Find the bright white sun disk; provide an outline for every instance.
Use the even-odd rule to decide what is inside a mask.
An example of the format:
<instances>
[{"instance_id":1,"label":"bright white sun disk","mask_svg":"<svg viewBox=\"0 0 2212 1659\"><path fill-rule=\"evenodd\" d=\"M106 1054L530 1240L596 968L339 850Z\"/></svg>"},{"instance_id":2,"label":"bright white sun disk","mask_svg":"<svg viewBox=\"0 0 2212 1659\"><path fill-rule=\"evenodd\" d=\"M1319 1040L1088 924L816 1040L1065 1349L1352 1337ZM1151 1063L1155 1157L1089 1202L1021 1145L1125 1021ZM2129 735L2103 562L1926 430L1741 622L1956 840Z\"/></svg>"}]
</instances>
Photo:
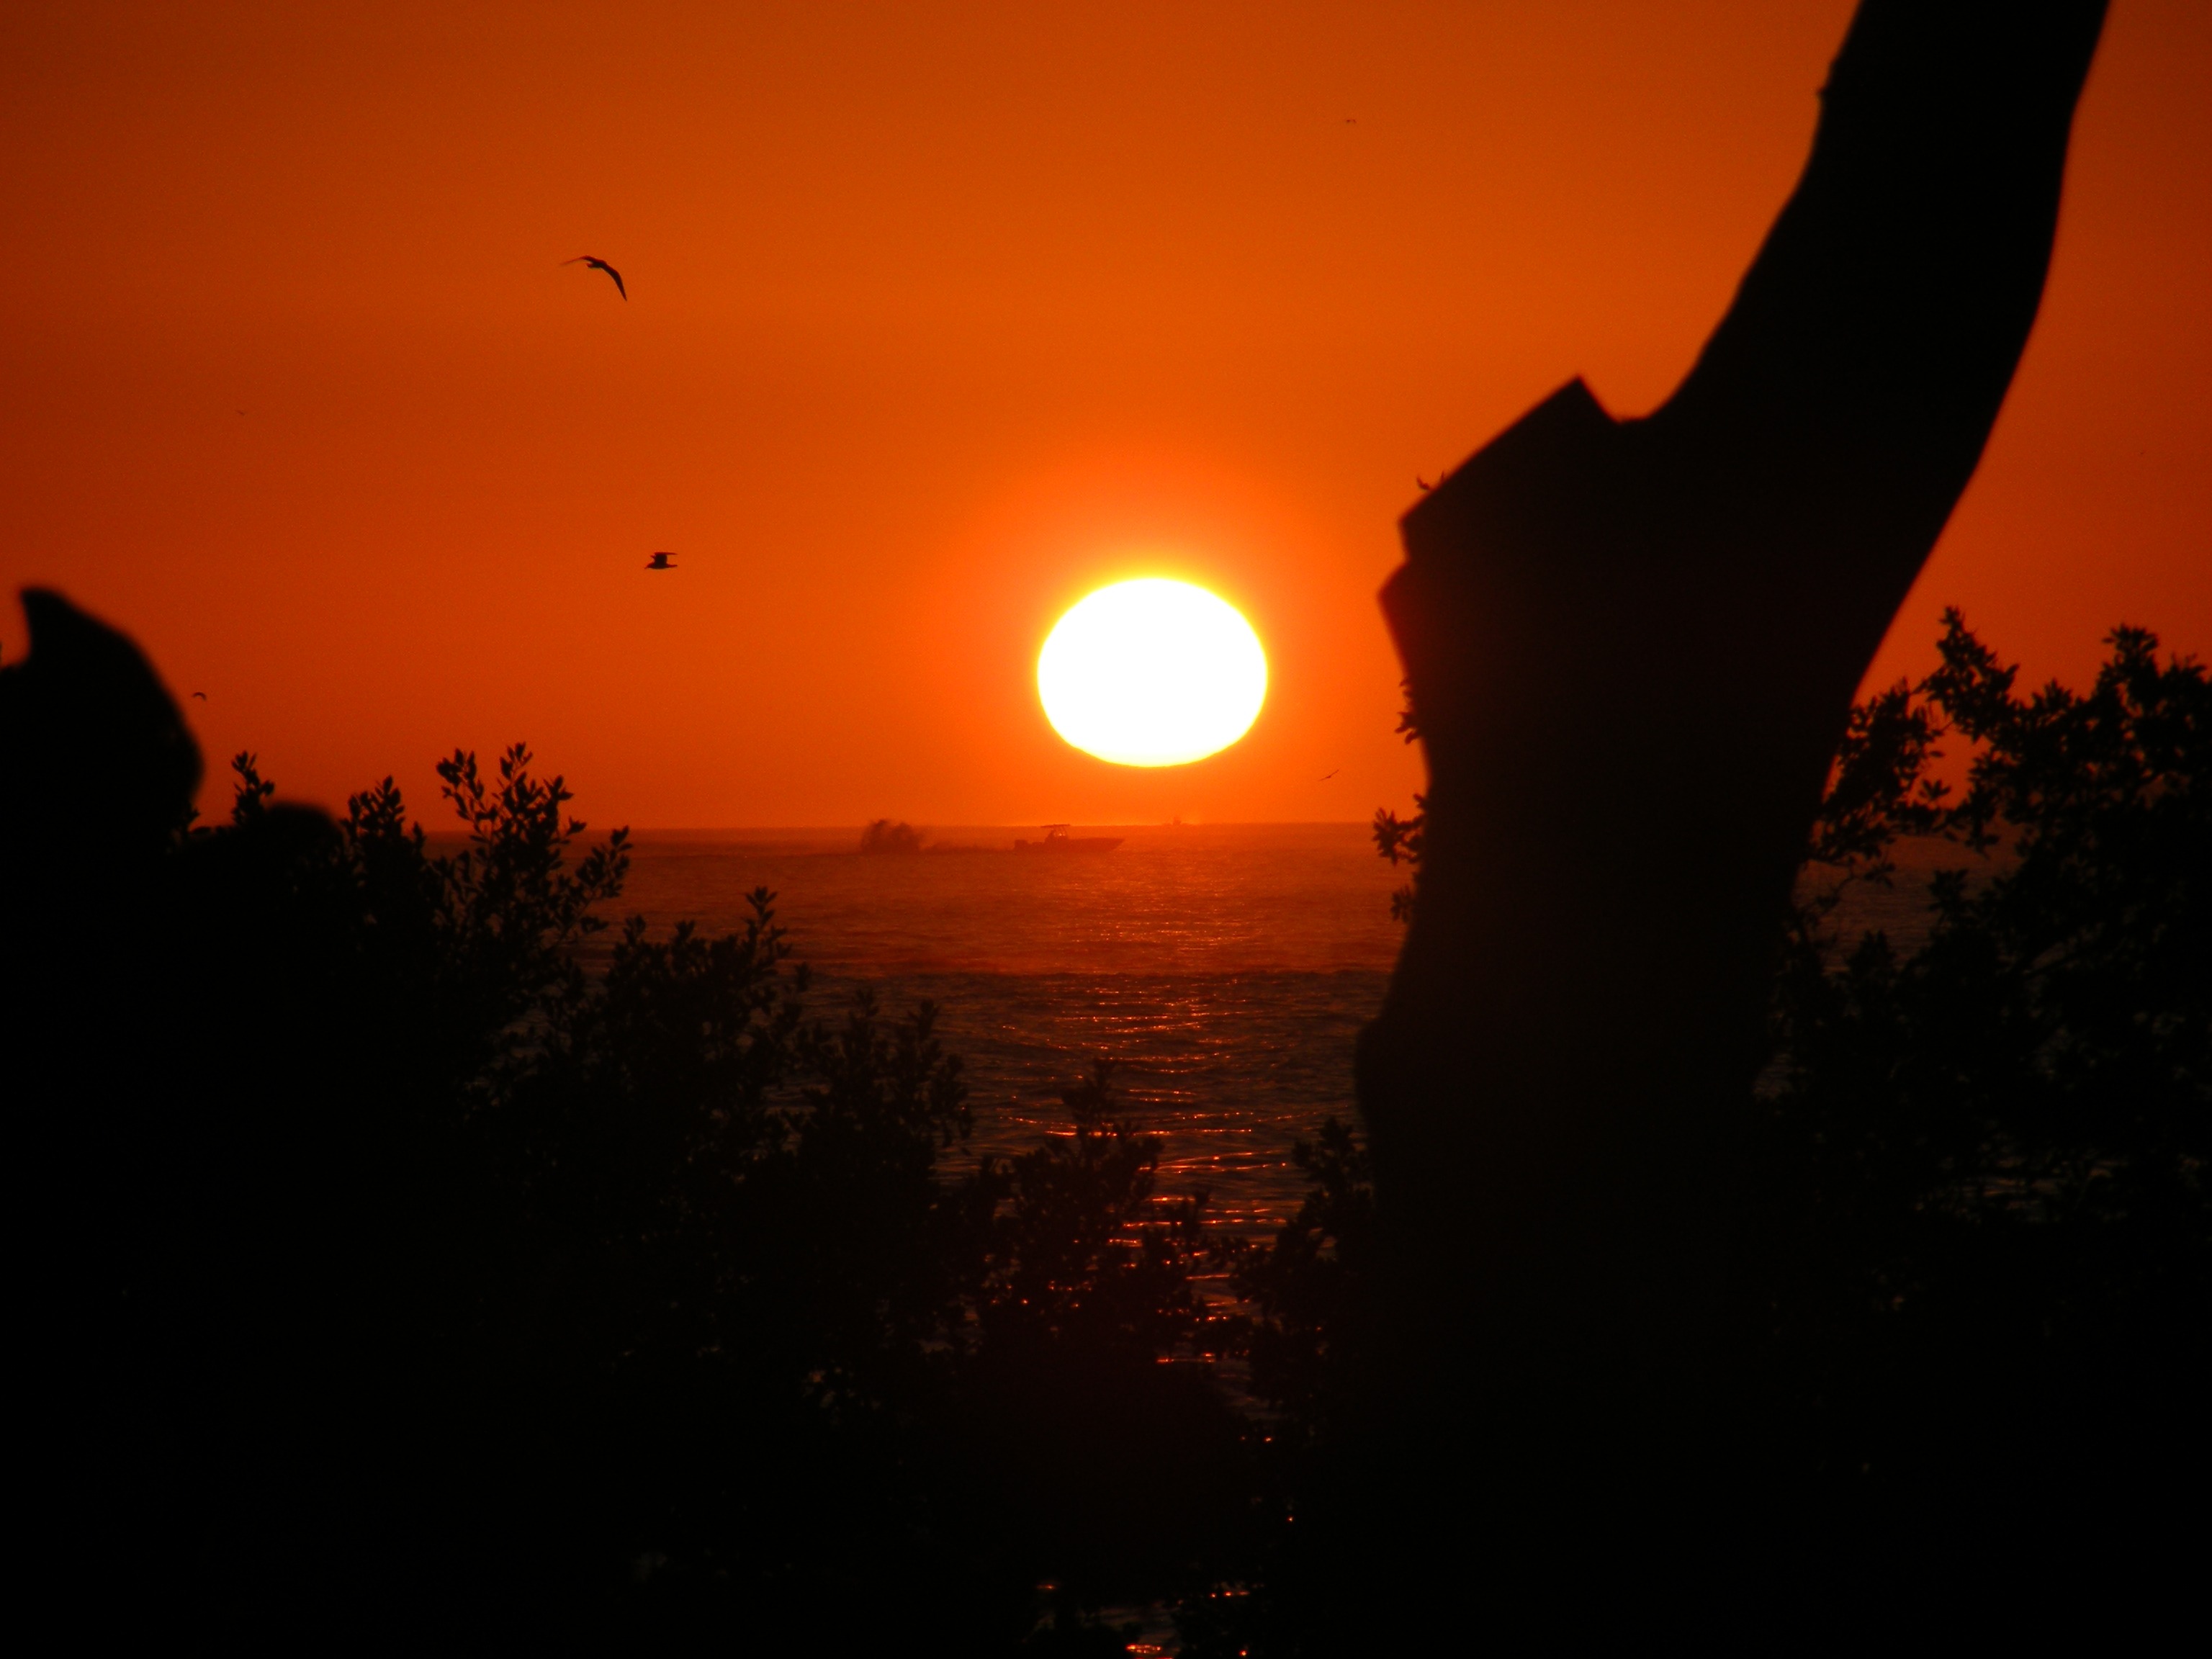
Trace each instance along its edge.
<instances>
[{"instance_id":1,"label":"bright white sun disk","mask_svg":"<svg viewBox=\"0 0 2212 1659\"><path fill-rule=\"evenodd\" d=\"M1254 629L1231 605L1203 589L1176 580L1149 578L1123 581L1093 592L1065 613L1047 639L1037 663L1038 693L1052 726L1070 744L1104 760L1124 765L1154 767L1185 764L1223 750L1241 738L1253 724L1265 699L1268 673L1265 656Z\"/></svg>"}]
</instances>

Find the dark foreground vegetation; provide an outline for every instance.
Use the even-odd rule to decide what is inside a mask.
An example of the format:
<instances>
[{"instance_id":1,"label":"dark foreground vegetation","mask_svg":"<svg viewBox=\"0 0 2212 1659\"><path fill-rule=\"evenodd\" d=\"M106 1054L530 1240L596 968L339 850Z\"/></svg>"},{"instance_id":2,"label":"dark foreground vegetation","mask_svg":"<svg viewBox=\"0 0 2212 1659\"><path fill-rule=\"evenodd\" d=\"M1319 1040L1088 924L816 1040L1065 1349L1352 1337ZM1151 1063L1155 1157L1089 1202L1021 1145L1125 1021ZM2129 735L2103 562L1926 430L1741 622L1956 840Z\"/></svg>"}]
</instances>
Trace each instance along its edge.
<instances>
[{"instance_id":1,"label":"dark foreground vegetation","mask_svg":"<svg viewBox=\"0 0 2212 1659\"><path fill-rule=\"evenodd\" d=\"M2212 690L2202 664L2160 659L2154 635L2123 628L2086 695L2053 684L2032 693L1950 612L1939 668L1915 693L1899 686L1856 711L1810 853L1816 882L1788 938L1776 993L1777 1064L1754 1106L1750 1150L1759 1203L1746 1220L1746 1287L1774 1425L1768 1455L1838 1478L1936 1492L1943 1484L2009 1492L2030 1505L2067 1495L2150 1506L2198 1501L2212 1382ZM1927 887L1929 935L1908 952L1879 932L1838 939L1831 925L1844 884L1891 879L1897 840L1939 836L1960 849ZM1931 761L1947 742L1974 757L1964 789L1954 795L1931 776ZM2136 1516L2051 1516L2053 1531L2136 1530Z\"/></svg>"},{"instance_id":2,"label":"dark foreground vegetation","mask_svg":"<svg viewBox=\"0 0 2212 1659\"><path fill-rule=\"evenodd\" d=\"M2072 1595L2091 1586L2118 1612L2207 1541L2196 1512L2212 1473L2212 685L2201 662L2160 657L2154 635L2121 628L2091 688L2027 690L1955 611L1946 613L1936 672L1855 708L1821 802L1771 982L1769 1062L1724 1145L1732 1271L1729 1370L1705 1453L1709 1479L1742 1501L1750 1522L1716 1531L1748 1560L1771 1547L1748 1534L1779 1529L1785 1574L1823 1551L1893 1589L1930 1574L1986 1620L2014 1615L2034 1572L2052 1568ZM1913 939L1844 927L1850 889L1911 881L1922 895ZM1378 811L1377 850L1420 871L1425 823ZM1402 915L1419 902L1411 885L1393 902ZM2109 1572L2139 1577L2124 1595Z\"/></svg>"},{"instance_id":3,"label":"dark foreground vegetation","mask_svg":"<svg viewBox=\"0 0 2212 1659\"><path fill-rule=\"evenodd\" d=\"M1363 1442L1393 1398L1375 1339L1374 1198L1359 1139L1334 1121L1297 1153L1314 1190L1267 1250L1208 1242L1201 1196L1155 1194L1156 1145L1121 1118L1105 1064L1067 1089L1066 1132L1006 1163L967 1156L965 1090L928 1010L811 1000L762 892L741 934L652 938L634 921L578 958L623 884L623 833L593 844L520 746L489 770L459 752L438 769L466 848L434 848L389 781L351 799L343 819L280 804L245 755L228 823L188 822L198 758L170 700L131 644L51 596L29 595L35 652L0 677L19 1372L29 1380L31 1564L83 1627L240 1640L285 1632L417 1646L562 1640L839 1652L1118 1652L1111 1607L1176 1607L1191 1655L1315 1653L1362 1593L1341 1553ZM1857 710L1826 799L1775 989L1775 1064L1740 1112L1739 1353L1731 1414L1760 1491L1852 1502L1990 1489L2199 1499L2212 1317L2212 830L2207 674L2125 630L2092 690L2029 695L1954 617L1936 675ZM1887 879L1904 836L1955 842L1923 945L1835 935L1840 886ZM1974 756L1962 790L1933 781L1944 744Z\"/></svg>"}]
</instances>

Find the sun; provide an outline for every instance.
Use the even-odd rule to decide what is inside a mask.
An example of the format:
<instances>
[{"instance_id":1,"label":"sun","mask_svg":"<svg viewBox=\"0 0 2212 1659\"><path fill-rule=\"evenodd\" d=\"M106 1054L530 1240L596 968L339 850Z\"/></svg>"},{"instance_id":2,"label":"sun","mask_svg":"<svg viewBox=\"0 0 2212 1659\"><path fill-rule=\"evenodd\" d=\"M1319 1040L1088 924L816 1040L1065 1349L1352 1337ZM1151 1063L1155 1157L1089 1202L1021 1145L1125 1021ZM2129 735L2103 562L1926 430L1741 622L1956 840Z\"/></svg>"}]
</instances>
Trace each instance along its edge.
<instances>
[{"instance_id":1,"label":"sun","mask_svg":"<svg viewBox=\"0 0 2212 1659\"><path fill-rule=\"evenodd\" d=\"M1038 693L1047 715L1056 732L1076 748L1116 764L1152 768L1187 764L1229 747L1249 731L1265 700L1268 668L1259 638L1244 617L1227 602L1193 584L1159 577L1121 581L1091 593L1062 616L1044 643L1037 665Z\"/></svg>"}]
</instances>

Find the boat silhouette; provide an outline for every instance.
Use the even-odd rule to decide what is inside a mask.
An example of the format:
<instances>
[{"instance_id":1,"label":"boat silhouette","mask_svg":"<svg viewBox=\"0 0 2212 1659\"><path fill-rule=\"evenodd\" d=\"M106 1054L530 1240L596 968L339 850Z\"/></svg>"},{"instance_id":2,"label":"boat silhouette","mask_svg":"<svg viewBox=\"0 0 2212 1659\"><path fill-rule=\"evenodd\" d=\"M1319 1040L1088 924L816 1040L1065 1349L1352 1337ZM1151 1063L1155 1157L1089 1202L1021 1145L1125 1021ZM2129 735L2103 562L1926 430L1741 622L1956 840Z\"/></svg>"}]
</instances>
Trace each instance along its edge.
<instances>
[{"instance_id":1,"label":"boat silhouette","mask_svg":"<svg viewBox=\"0 0 2212 1659\"><path fill-rule=\"evenodd\" d=\"M1071 826L1065 823L1041 825L1046 833L1042 841L1016 839L1012 848L1016 852L1061 854L1103 854L1121 846L1123 837L1094 837L1072 838L1067 832Z\"/></svg>"}]
</instances>

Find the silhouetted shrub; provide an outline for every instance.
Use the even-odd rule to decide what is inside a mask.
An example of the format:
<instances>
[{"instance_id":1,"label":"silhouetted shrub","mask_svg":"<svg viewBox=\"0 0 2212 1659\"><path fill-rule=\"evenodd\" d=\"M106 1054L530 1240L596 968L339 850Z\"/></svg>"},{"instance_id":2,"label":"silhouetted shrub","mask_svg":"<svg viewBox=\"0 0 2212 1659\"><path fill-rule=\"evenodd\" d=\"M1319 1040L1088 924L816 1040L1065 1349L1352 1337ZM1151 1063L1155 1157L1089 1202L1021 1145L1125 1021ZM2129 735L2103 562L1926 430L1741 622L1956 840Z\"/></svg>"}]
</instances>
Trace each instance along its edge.
<instances>
[{"instance_id":1,"label":"silhouetted shrub","mask_svg":"<svg viewBox=\"0 0 2212 1659\"><path fill-rule=\"evenodd\" d=\"M1826 874L1795 920L1777 983L1777 1064L1761 1089L1753 1248L1744 1254L1778 1413L1774 1452L1850 1480L1968 1482L2055 1492L2074 1479L2127 1486L2175 1464L2212 1379L2212 689L2201 664L2159 659L2152 635L2123 628L2089 692L2014 690L2015 676L1948 612L1937 672L1856 709L1817 828L1808 869ZM1880 931L1840 936L1836 902L1848 883L1893 880L1893 852L1903 836L1942 836L1966 856L1929 884L1929 935L1908 953ZM1957 797L1929 775L1944 738L1956 734L1973 757Z\"/></svg>"},{"instance_id":2,"label":"silhouetted shrub","mask_svg":"<svg viewBox=\"0 0 2212 1659\"><path fill-rule=\"evenodd\" d=\"M173 843L178 872L211 868L295 817L307 828L260 870L295 996L277 1094L315 1122L316 1163L343 1167L319 1188L317 1237L288 1267L325 1308L282 1341L315 1357L295 1403L307 1426L280 1446L243 1423L233 1445L251 1462L309 1467L316 1508L343 1511L306 1572L331 1598L375 1578L390 1628L429 1616L489 1629L736 1628L852 1644L908 1640L920 1615L970 1652L1011 1649L1048 1613L1040 1641L1088 1643L1102 1601L1155 1599L1206 1580L1208 1536L1243 1492L1240 1420L1194 1355L1204 1315L1190 1280L1204 1249L1197 1199L1164 1206L1152 1194L1159 1146L1115 1120L1105 1067L1067 1095L1073 1131L1010 1163L950 1164L969 1124L959 1060L944 1053L927 1005L891 1019L864 992L831 1017L813 1012L765 890L744 930L708 939L686 923L659 940L632 919L595 975L577 957L627 873L623 832L586 848L561 779L539 780L518 744L489 779L466 752L438 768L466 844L439 851L389 781L353 799L337 825L272 805L252 756L240 756L232 822ZM290 1206L276 1176L233 1194L247 1222ZM205 926L234 925L235 883L210 893Z\"/></svg>"},{"instance_id":3,"label":"silhouetted shrub","mask_svg":"<svg viewBox=\"0 0 2212 1659\"><path fill-rule=\"evenodd\" d=\"M2212 1388L2212 689L2201 663L2159 659L2154 635L2124 627L2087 694L2050 684L2032 696L1950 611L1937 670L1917 686L1896 685L1854 710L1821 805L1774 983L1773 1053L1750 1117L1738 1231L1753 1458L1772 1479L2054 1492L2074 1481L2136 1488L2198 1443L2197 1405ZM1926 939L1907 952L1880 930L1844 936L1838 906L1853 883L1891 884L1904 837L1948 842L1960 860L1929 881ZM1328 1349L1276 1291L1276 1334L1307 1373ZM1380 812L1375 832L1382 855L1419 866L1420 822ZM1963 793L1936 776L1945 739L1956 736L1972 756ZM1325 1285L1286 1234L1279 1262L1318 1295Z\"/></svg>"},{"instance_id":4,"label":"silhouetted shrub","mask_svg":"<svg viewBox=\"0 0 2212 1659\"><path fill-rule=\"evenodd\" d=\"M1160 1142L1118 1121L1109 1062L1063 1096L1073 1132L982 1173L996 1210L988 1272L975 1302L971 1404L991 1480L1071 1605L1154 1601L1203 1586L1216 1572L1226 1536L1241 1520L1249 1481L1242 1427L1204 1358L1216 1322L1192 1280L1213 1252L1202 1227L1203 1194L1162 1202L1153 1193Z\"/></svg>"},{"instance_id":5,"label":"silhouetted shrub","mask_svg":"<svg viewBox=\"0 0 2212 1659\"><path fill-rule=\"evenodd\" d=\"M1378 1346L1373 1186L1368 1157L1353 1131L1331 1116L1315 1140L1294 1143L1292 1159L1314 1182L1297 1211L1265 1249L1235 1249L1232 1283L1244 1309L1234 1344L1248 1362L1254 1458L1245 1526L1231 1547L1216 1552L1223 1574L1176 1609L1182 1652L1197 1659L1330 1651L1328 1639L1316 1640L1317 1607L1341 1607L1348 1600L1344 1576L1358 1566L1340 1547L1358 1520L1351 1513L1373 1413L1389 1395Z\"/></svg>"},{"instance_id":6,"label":"silhouetted shrub","mask_svg":"<svg viewBox=\"0 0 2212 1659\"><path fill-rule=\"evenodd\" d=\"M1159 1146L1122 1117L1104 1064L1064 1095L1069 1128L1014 1159L963 1161L967 1089L927 1005L890 1017L866 993L822 1012L761 890L745 927L717 939L626 923L588 972L582 954L628 872L621 831L594 846L519 745L488 775L463 751L438 768L466 843L434 847L387 778L337 820L280 803L246 754L228 823L189 828L190 741L129 643L70 611L48 678L0 677L9 783L4 844L27 1272L26 1376L51 1449L27 1501L70 1546L43 1569L136 1627L684 1641L732 1636L836 1650L1117 1651L1113 1607L1176 1601L1190 1655L1310 1651L1316 1604L1342 1627L1344 1545L1360 1527L1359 1467L1391 1405L1375 1325L1374 1195L1358 1138L1334 1120L1293 1154L1314 1187L1264 1251L1208 1240L1203 1196L1156 1192ZM2206 672L2123 629L2092 690L2029 696L1953 616L1937 673L1856 710L1822 810L1775 989L1776 1057L1750 1105L1741 1228L1744 1431L1765 1477L1784 1485L2011 1492L2060 1504L2078 1483L2192 1470L2212 1324L2212 1228L2204 1179L2212 1076ZM1947 837L1964 862L1933 880L1925 943L1838 935L1844 885L1889 880L1905 836ZM96 826L69 834L78 775L109 752L155 756L155 787L105 787ZM1930 774L1951 733L1973 746L1966 788L1954 798ZM1378 845L1419 865L1419 823L1382 815ZM82 709L149 731L72 736ZM1211 1273L1243 1299L1233 1316L1200 1293ZM114 697L71 690L136 665Z\"/></svg>"},{"instance_id":7,"label":"silhouetted shrub","mask_svg":"<svg viewBox=\"0 0 2212 1659\"><path fill-rule=\"evenodd\" d=\"M20 1482L42 1575L94 1628L190 1639L218 1628L396 1644L750 1639L831 1650L1084 1651L1112 1639L1096 1612L1108 1596L1146 1601L1209 1579L1210 1526L1243 1492L1239 1419L1193 1356L1205 1321L1190 1279L1202 1246L1196 1206L1153 1200L1158 1146L1116 1121L1103 1072L1069 1093L1073 1132L1012 1163L963 1164L966 1088L927 1006L889 1018L866 996L815 1010L763 891L744 928L716 939L628 923L587 972L584 956L628 869L622 832L587 847L562 780L539 778L518 745L489 775L465 751L438 768L465 842L433 844L390 780L352 799L342 821L281 803L246 754L228 823L190 827L198 756L171 702L134 646L53 596L33 596L33 659L0 672L11 1099L24 1129L13 1169L28 1257L21 1379L43 1437Z\"/></svg>"},{"instance_id":8,"label":"silhouetted shrub","mask_svg":"<svg viewBox=\"0 0 2212 1659\"><path fill-rule=\"evenodd\" d=\"M1235 1285L1257 1316L1248 1339L1251 1393L1274 1411L1276 1436L1305 1446L1323 1440L1358 1407L1357 1389L1371 1358L1373 1191L1367 1153L1350 1127L1330 1116L1315 1141L1294 1142L1292 1159L1314 1182L1297 1214L1279 1229L1270 1249L1241 1261Z\"/></svg>"}]
</instances>

